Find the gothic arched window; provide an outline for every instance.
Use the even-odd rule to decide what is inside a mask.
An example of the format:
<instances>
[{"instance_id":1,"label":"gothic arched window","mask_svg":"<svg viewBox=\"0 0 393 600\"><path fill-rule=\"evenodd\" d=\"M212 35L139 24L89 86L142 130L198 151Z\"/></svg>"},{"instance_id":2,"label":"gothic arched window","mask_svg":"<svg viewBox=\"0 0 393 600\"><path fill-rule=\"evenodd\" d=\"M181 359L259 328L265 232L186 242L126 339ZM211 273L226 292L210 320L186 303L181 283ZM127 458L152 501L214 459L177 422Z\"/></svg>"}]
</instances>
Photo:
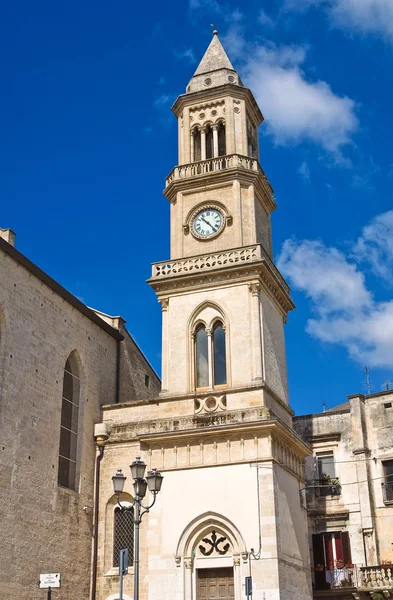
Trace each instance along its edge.
<instances>
[{"instance_id":1,"label":"gothic arched window","mask_svg":"<svg viewBox=\"0 0 393 600\"><path fill-rule=\"evenodd\" d=\"M60 486L72 489L76 488L76 471L79 405L80 395L80 382L75 358L72 353L67 360L64 371L60 435L59 454L58 483Z\"/></svg>"},{"instance_id":2,"label":"gothic arched window","mask_svg":"<svg viewBox=\"0 0 393 600\"><path fill-rule=\"evenodd\" d=\"M197 329L195 335L195 347L196 369L196 388L205 388L209 387L209 359L208 338L205 326L201 325Z\"/></svg>"},{"instance_id":3,"label":"gothic arched window","mask_svg":"<svg viewBox=\"0 0 393 600\"><path fill-rule=\"evenodd\" d=\"M133 566L134 538L133 508L128 508L125 510L121 510L119 506L114 509L114 522L113 545L113 567L119 567L120 563L120 550L128 548L128 566Z\"/></svg>"},{"instance_id":4,"label":"gothic arched window","mask_svg":"<svg viewBox=\"0 0 393 600\"><path fill-rule=\"evenodd\" d=\"M218 126L218 155L221 156L226 154L226 137L225 126L223 122L220 122Z\"/></svg>"},{"instance_id":5,"label":"gothic arched window","mask_svg":"<svg viewBox=\"0 0 393 600\"><path fill-rule=\"evenodd\" d=\"M221 321L216 321L212 329L206 329L205 325L199 325L195 331L195 385L197 389L210 388L227 384L226 349L225 329Z\"/></svg>"},{"instance_id":6,"label":"gothic arched window","mask_svg":"<svg viewBox=\"0 0 393 600\"><path fill-rule=\"evenodd\" d=\"M227 384L226 365L226 354L225 331L222 322L216 322L213 328L212 342L213 344L213 381L215 386Z\"/></svg>"}]
</instances>

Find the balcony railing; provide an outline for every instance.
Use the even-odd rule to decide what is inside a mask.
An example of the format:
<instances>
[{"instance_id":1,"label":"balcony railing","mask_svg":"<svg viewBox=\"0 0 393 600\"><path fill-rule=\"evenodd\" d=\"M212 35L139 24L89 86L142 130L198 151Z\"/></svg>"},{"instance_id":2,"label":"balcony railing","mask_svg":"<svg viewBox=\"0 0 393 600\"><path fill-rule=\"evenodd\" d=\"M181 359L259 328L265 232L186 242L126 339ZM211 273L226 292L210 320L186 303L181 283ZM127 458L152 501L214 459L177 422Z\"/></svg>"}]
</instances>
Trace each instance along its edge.
<instances>
[{"instance_id":1,"label":"balcony railing","mask_svg":"<svg viewBox=\"0 0 393 600\"><path fill-rule=\"evenodd\" d=\"M333 479L329 480L323 479L315 479L311 484L307 486L307 490L311 490L315 497L340 496L341 494L341 486L338 479Z\"/></svg>"},{"instance_id":2,"label":"balcony railing","mask_svg":"<svg viewBox=\"0 0 393 600\"><path fill-rule=\"evenodd\" d=\"M258 172L265 178L267 185L271 188L266 176L257 159L242 155L236 154L232 154L191 163L177 166L173 169L166 179L166 187L176 180L184 179L219 171L237 168Z\"/></svg>"},{"instance_id":3,"label":"balcony railing","mask_svg":"<svg viewBox=\"0 0 393 600\"><path fill-rule=\"evenodd\" d=\"M359 578L358 585L360 588L369 590L393 588L393 565L378 565L380 566L366 567L359 567Z\"/></svg>"},{"instance_id":4,"label":"balcony railing","mask_svg":"<svg viewBox=\"0 0 393 600\"><path fill-rule=\"evenodd\" d=\"M263 252L261 245L253 245L243 248L230 250L194 257L157 263L152 264L152 278L163 278L178 275L190 274L244 263L249 263L262 260Z\"/></svg>"},{"instance_id":5,"label":"balcony railing","mask_svg":"<svg viewBox=\"0 0 393 600\"><path fill-rule=\"evenodd\" d=\"M156 263L152 264L152 279L156 280L170 277L197 273L217 269L244 264L249 264L254 262L265 261L273 272L276 278L288 295L290 291L290 288L267 253L260 244L257 244L241 248L221 251L200 256L193 257Z\"/></svg>"},{"instance_id":6,"label":"balcony railing","mask_svg":"<svg viewBox=\"0 0 393 600\"><path fill-rule=\"evenodd\" d=\"M382 485L383 499L385 504L393 504L393 482L384 482L380 485Z\"/></svg>"},{"instance_id":7,"label":"balcony railing","mask_svg":"<svg viewBox=\"0 0 393 600\"><path fill-rule=\"evenodd\" d=\"M350 567L338 564L336 565L329 565L330 568L326 568L322 565L316 565L314 568L316 575L319 571L322 577L316 577L316 589L329 589L356 588L358 584L357 568L353 565Z\"/></svg>"}]
</instances>

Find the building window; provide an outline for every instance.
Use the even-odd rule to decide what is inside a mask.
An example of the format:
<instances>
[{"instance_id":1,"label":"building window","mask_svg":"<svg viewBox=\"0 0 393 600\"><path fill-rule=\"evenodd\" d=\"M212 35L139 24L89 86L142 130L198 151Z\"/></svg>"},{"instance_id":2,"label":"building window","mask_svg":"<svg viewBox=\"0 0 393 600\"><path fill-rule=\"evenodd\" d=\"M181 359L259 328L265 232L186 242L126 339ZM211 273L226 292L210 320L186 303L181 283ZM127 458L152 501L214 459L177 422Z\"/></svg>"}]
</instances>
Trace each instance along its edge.
<instances>
[{"instance_id":1,"label":"building window","mask_svg":"<svg viewBox=\"0 0 393 600\"><path fill-rule=\"evenodd\" d=\"M213 345L213 367L214 375L213 380L215 386L227 384L226 367L226 354L225 331L221 322L217 322L214 326L212 339Z\"/></svg>"},{"instance_id":2,"label":"building window","mask_svg":"<svg viewBox=\"0 0 393 600\"><path fill-rule=\"evenodd\" d=\"M207 330L205 325L199 325L195 332L195 372L196 388L201 389L227 385L226 348L225 330L221 321L217 321L211 330Z\"/></svg>"},{"instance_id":3,"label":"building window","mask_svg":"<svg viewBox=\"0 0 393 600\"><path fill-rule=\"evenodd\" d=\"M328 454L321 456L317 456L317 471L319 480L330 479L335 479L335 475L334 454Z\"/></svg>"},{"instance_id":4,"label":"building window","mask_svg":"<svg viewBox=\"0 0 393 600\"><path fill-rule=\"evenodd\" d=\"M76 484L76 470L77 448L78 424L78 419L80 395L80 381L74 356L70 355L66 362L64 371L61 420L59 452L58 485L75 490Z\"/></svg>"},{"instance_id":5,"label":"building window","mask_svg":"<svg viewBox=\"0 0 393 600\"><path fill-rule=\"evenodd\" d=\"M221 121L218 127L218 155L221 156L226 155L226 139L225 126Z\"/></svg>"},{"instance_id":6,"label":"building window","mask_svg":"<svg viewBox=\"0 0 393 600\"><path fill-rule=\"evenodd\" d=\"M201 159L201 133L199 129L194 129L193 134L193 146L194 144L193 151L193 160L196 161L200 161Z\"/></svg>"},{"instance_id":7,"label":"building window","mask_svg":"<svg viewBox=\"0 0 393 600\"><path fill-rule=\"evenodd\" d=\"M348 532L337 531L337 532L322 533L313 535L313 557L316 589L324 589L350 587L355 578L354 567L351 560L350 542Z\"/></svg>"},{"instance_id":8,"label":"building window","mask_svg":"<svg viewBox=\"0 0 393 600\"><path fill-rule=\"evenodd\" d=\"M195 338L196 371L196 388L209 388L209 373L208 338L205 326L202 325L197 328Z\"/></svg>"},{"instance_id":9,"label":"building window","mask_svg":"<svg viewBox=\"0 0 393 600\"><path fill-rule=\"evenodd\" d=\"M386 504L393 503L393 460L383 461L384 480L382 484L384 501Z\"/></svg>"},{"instance_id":10,"label":"building window","mask_svg":"<svg viewBox=\"0 0 393 600\"><path fill-rule=\"evenodd\" d=\"M213 131L210 125L206 127L206 155L206 159L213 158L214 154L213 132Z\"/></svg>"},{"instance_id":11,"label":"building window","mask_svg":"<svg viewBox=\"0 0 393 600\"><path fill-rule=\"evenodd\" d=\"M122 510L117 506L114 511L113 561L113 567L119 567L120 563L120 550L124 549L128 549L128 566L132 566L133 564L134 539L133 508L130 508L126 510Z\"/></svg>"},{"instance_id":12,"label":"building window","mask_svg":"<svg viewBox=\"0 0 393 600\"><path fill-rule=\"evenodd\" d=\"M149 375L145 374L145 385L148 389L149 387L150 379Z\"/></svg>"}]
</instances>

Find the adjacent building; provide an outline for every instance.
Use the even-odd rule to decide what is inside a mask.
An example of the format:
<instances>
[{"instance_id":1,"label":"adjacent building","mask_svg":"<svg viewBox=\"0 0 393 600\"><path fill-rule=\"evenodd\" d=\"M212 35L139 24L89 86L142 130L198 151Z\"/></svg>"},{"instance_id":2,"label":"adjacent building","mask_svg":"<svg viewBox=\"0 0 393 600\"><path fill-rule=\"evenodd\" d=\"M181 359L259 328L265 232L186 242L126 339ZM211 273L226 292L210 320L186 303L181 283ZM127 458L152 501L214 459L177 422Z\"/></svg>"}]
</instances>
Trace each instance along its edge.
<instances>
[{"instance_id":1,"label":"adjacent building","mask_svg":"<svg viewBox=\"0 0 393 600\"><path fill-rule=\"evenodd\" d=\"M340 590L340 597L370 598L370 593L382 593L384 597L393 597L393 390L366 395L354 395L344 404L323 413L294 417L294 428L312 448L313 457L306 458L306 484L303 494L304 506L308 513L310 541L314 576L315 596L321 598L336 598Z\"/></svg>"},{"instance_id":2,"label":"adjacent building","mask_svg":"<svg viewBox=\"0 0 393 600\"><path fill-rule=\"evenodd\" d=\"M0 230L0 511L1 533L0 562L0 596L9 600L42 600L44 592L37 587L40 573L61 573L61 600L89 599L93 526L95 457L94 426L101 418L101 406L118 403L130 398L135 400L156 396L160 388L159 379L127 331L122 317L111 317L91 310L30 261L14 247L15 236L11 230Z\"/></svg>"}]
</instances>

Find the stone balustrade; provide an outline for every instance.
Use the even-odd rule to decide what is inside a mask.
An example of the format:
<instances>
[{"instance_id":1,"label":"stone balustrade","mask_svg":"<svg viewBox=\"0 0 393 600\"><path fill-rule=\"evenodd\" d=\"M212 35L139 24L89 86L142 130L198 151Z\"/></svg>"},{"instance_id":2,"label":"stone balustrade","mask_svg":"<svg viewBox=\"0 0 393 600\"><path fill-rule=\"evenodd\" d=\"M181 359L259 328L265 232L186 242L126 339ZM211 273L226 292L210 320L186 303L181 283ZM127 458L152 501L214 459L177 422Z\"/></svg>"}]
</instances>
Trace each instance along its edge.
<instances>
[{"instance_id":1,"label":"stone balustrade","mask_svg":"<svg viewBox=\"0 0 393 600\"><path fill-rule=\"evenodd\" d=\"M284 289L289 295L290 289L271 259L260 244L240 248L217 252L199 256L156 263L152 264L152 279L156 280L176 276L191 274L243 264L248 264L264 260L269 266Z\"/></svg>"},{"instance_id":2,"label":"stone balustrade","mask_svg":"<svg viewBox=\"0 0 393 600\"><path fill-rule=\"evenodd\" d=\"M264 172L257 159L242 155L234 154L207 159L205 160L177 166L173 169L166 179L166 187L177 180L184 179L219 171L231 169L244 169L260 173L265 179L267 184L271 190L271 187Z\"/></svg>"},{"instance_id":3,"label":"stone balustrade","mask_svg":"<svg viewBox=\"0 0 393 600\"><path fill-rule=\"evenodd\" d=\"M359 588L368 590L385 589L389 589L393 588L393 566L389 566L379 565L380 566L364 567L359 567Z\"/></svg>"},{"instance_id":4,"label":"stone balustrade","mask_svg":"<svg viewBox=\"0 0 393 600\"><path fill-rule=\"evenodd\" d=\"M159 278L171 277L175 275L180 275L189 274L226 267L232 265L252 262L261 260L263 251L261 245L253 245L242 248L213 253L200 256L181 259L157 263L152 264L152 278L156 279Z\"/></svg>"}]
</instances>

